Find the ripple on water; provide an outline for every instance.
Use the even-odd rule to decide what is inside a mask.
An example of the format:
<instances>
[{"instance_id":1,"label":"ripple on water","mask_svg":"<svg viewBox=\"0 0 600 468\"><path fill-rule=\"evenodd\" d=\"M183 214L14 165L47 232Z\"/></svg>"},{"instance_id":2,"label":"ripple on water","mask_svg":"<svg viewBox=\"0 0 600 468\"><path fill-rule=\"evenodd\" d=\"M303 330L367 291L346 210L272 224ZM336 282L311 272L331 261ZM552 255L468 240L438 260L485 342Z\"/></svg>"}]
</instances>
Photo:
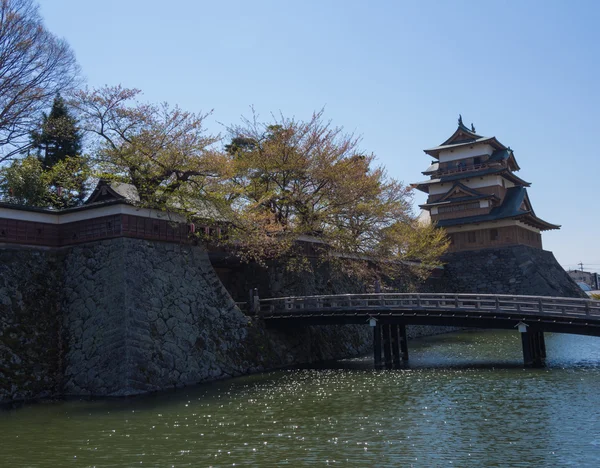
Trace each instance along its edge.
<instances>
[{"instance_id":1,"label":"ripple on water","mask_svg":"<svg viewBox=\"0 0 600 468\"><path fill-rule=\"evenodd\" d=\"M600 397L600 338L548 335L549 369L522 370L518 337L515 333L479 332L447 335L411 343L411 368L393 371L372 371L370 358L341 361L330 368L291 370L241 378L180 391L124 400L73 401L42 405L30 405L16 410L0 412L1 443L0 466L220 466L245 465L268 466L310 464L370 466L508 466L597 466L600 462Z\"/></svg>"}]
</instances>

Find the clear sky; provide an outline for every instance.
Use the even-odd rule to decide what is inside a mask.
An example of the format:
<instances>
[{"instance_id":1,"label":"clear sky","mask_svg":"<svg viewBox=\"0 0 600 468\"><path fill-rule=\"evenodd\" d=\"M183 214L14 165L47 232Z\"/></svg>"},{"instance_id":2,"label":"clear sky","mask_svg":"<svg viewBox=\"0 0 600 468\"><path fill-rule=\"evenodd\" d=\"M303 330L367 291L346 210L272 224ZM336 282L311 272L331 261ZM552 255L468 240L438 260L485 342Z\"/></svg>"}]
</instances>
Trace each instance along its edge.
<instances>
[{"instance_id":1,"label":"clear sky","mask_svg":"<svg viewBox=\"0 0 600 468\"><path fill-rule=\"evenodd\" d=\"M454 132L459 112L468 126L473 121L479 134L494 136L513 149L521 170L518 175L532 183L529 193L536 215L563 228L543 234L544 249L551 250L565 268L574 268L581 260L586 270L600 271L600 29L600 2L594 1L367 1L300 1L102 0L40 0L41 12L49 29L71 43L89 85L119 84L142 89L146 100L155 102L166 101L192 111L215 110L209 122L209 130L223 133L223 124L237 123L252 104L267 121L270 111L303 119L324 106L331 122L363 136L362 148L374 153L392 176L407 183L419 181L431 159L421 150L441 143ZM416 202L423 203L426 196L417 193Z\"/></svg>"}]
</instances>

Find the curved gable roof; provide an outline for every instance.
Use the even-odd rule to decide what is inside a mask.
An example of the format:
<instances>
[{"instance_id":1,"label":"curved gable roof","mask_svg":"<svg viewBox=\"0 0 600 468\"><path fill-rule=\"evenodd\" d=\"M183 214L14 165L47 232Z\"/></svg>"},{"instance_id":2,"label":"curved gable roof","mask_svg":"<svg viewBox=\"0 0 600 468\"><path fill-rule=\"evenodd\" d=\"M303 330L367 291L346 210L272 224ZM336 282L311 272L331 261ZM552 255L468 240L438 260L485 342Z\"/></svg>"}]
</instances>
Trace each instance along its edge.
<instances>
[{"instance_id":1,"label":"curved gable roof","mask_svg":"<svg viewBox=\"0 0 600 468\"><path fill-rule=\"evenodd\" d=\"M472 216L461 218L455 218L443 220L439 220L436 224L440 227L447 227L464 224L478 223L486 221L491 221L510 218L516 218L521 219L525 222L534 226L541 230L559 229L561 225L556 225L545 221L537 217L531 207L526 188L522 187L514 187L507 189L506 195L501 205L492 209L489 214ZM528 209L522 209L523 202Z\"/></svg>"},{"instance_id":2,"label":"curved gable roof","mask_svg":"<svg viewBox=\"0 0 600 468\"><path fill-rule=\"evenodd\" d=\"M469 129L463 124L461 119L455 132L444 142L438 146L443 146L448 145L453 143L457 143L470 141L474 141L478 139L485 138L481 135L479 135L473 130Z\"/></svg>"}]
</instances>

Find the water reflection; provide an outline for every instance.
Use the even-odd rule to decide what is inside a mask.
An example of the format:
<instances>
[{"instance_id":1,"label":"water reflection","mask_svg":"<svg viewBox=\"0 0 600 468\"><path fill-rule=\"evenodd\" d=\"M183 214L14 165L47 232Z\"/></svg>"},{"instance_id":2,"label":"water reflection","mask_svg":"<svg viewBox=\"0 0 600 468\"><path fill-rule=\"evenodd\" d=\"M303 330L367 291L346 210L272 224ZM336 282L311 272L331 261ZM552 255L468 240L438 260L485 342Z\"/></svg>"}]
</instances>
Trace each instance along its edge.
<instances>
[{"instance_id":1,"label":"water reflection","mask_svg":"<svg viewBox=\"0 0 600 468\"><path fill-rule=\"evenodd\" d=\"M122 400L74 401L28 406L0 413L0 466L234 466L324 465L340 464L354 466L597 466L600 461L600 399L597 392L600 382L600 338L556 335L547 336L548 364L547 369L522 369L519 335L513 332L475 332L439 336L411 343L410 366L403 370L373 371L370 357L341 361L325 367L277 372L236 379L174 392Z\"/></svg>"}]
</instances>

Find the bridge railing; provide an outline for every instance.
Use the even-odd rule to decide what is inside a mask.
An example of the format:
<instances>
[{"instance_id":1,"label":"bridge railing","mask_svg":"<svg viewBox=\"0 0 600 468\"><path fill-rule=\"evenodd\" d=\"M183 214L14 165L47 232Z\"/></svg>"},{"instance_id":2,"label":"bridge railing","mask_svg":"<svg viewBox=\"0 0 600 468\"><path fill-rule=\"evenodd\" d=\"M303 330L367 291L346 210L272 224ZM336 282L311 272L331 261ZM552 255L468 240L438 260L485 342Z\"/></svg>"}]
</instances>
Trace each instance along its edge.
<instances>
[{"instance_id":1,"label":"bridge railing","mask_svg":"<svg viewBox=\"0 0 600 468\"><path fill-rule=\"evenodd\" d=\"M539 296L523 296L480 294L416 293L374 293L372 294L353 294L287 297L264 299L260 300L255 312L265 317L273 315L282 316L289 316L324 313L343 314L353 311L372 311L379 313L396 310L478 311L482 313L505 312L503 313L517 312L521 314L546 315L600 316L600 300Z\"/></svg>"}]
</instances>

